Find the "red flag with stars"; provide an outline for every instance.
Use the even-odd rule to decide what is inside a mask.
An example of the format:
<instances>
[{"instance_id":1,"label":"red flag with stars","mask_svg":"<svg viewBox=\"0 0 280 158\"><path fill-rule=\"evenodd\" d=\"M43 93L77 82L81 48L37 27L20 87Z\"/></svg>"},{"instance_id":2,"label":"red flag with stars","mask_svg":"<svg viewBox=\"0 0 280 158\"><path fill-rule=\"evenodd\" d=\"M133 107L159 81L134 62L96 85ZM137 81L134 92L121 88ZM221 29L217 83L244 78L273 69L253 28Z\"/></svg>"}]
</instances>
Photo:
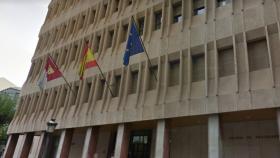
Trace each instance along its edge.
<instances>
[{"instance_id":1,"label":"red flag with stars","mask_svg":"<svg viewBox=\"0 0 280 158\"><path fill-rule=\"evenodd\" d=\"M63 76L62 75L62 74L53 60L49 55L46 62L45 69L46 73L47 81L50 81L56 79Z\"/></svg>"}]
</instances>

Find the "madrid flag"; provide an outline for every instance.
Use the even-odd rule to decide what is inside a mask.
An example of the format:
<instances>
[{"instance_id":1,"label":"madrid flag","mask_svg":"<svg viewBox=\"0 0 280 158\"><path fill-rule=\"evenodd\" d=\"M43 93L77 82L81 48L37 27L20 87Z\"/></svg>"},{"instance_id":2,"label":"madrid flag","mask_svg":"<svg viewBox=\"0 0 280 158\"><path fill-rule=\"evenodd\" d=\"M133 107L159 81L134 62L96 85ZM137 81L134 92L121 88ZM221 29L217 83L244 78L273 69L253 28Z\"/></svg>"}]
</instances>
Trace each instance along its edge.
<instances>
[{"instance_id":1,"label":"madrid flag","mask_svg":"<svg viewBox=\"0 0 280 158\"><path fill-rule=\"evenodd\" d=\"M48 56L45 67L46 77L47 77L47 81L50 81L58 78L62 76L62 74L53 60L50 56Z\"/></svg>"}]
</instances>

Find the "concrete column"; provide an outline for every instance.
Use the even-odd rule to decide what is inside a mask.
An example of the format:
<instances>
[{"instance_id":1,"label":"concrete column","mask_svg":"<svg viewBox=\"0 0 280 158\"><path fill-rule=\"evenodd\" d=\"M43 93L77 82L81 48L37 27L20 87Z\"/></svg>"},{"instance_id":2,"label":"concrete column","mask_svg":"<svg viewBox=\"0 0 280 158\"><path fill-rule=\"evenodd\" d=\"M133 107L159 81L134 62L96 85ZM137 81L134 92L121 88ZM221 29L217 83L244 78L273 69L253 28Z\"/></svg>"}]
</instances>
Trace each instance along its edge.
<instances>
[{"instance_id":1,"label":"concrete column","mask_svg":"<svg viewBox=\"0 0 280 158\"><path fill-rule=\"evenodd\" d=\"M126 127L125 128L125 124L121 124L118 126L117 137L115 149L115 153L114 158L127 158L128 152L129 137L129 133Z\"/></svg>"},{"instance_id":2,"label":"concrete column","mask_svg":"<svg viewBox=\"0 0 280 158\"><path fill-rule=\"evenodd\" d=\"M32 133L28 133L26 134L25 134L22 143L23 141L21 148L19 148L19 157L22 158L28 158L29 152L31 148L34 134Z\"/></svg>"},{"instance_id":3,"label":"concrete column","mask_svg":"<svg viewBox=\"0 0 280 158\"><path fill-rule=\"evenodd\" d=\"M159 120L157 123L156 135L155 158L169 158L169 140L168 129L167 129L165 120Z\"/></svg>"},{"instance_id":4,"label":"concrete column","mask_svg":"<svg viewBox=\"0 0 280 158\"><path fill-rule=\"evenodd\" d=\"M211 158L221 158L222 156L222 148L220 132L219 117L219 115L217 114L215 115L213 115L209 116L208 121L208 157Z\"/></svg>"},{"instance_id":5,"label":"concrete column","mask_svg":"<svg viewBox=\"0 0 280 158\"><path fill-rule=\"evenodd\" d=\"M8 140L3 156L3 158L9 158L13 157L14 152L16 147L19 135L17 134L13 134L9 136Z\"/></svg>"},{"instance_id":6,"label":"concrete column","mask_svg":"<svg viewBox=\"0 0 280 158\"><path fill-rule=\"evenodd\" d=\"M94 158L94 154L96 153L97 143L98 138L99 130L98 128L88 128L86 134L85 141L84 145L83 150L82 158Z\"/></svg>"},{"instance_id":7,"label":"concrete column","mask_svg":"<svg viewBox=\"0 0 280 158\"><path fill-rule=\"evenodd\" d=\"M73 130L71 129L67 129L62 132L60 137L58 149L57 153L56 158L68 158L70 152L71 142L72 142Z\"/></svg>"},{"instance_id":8,"label":"concrete column","mask_svg":"<svg viewBox=\"0 0 280 158\"><path fill-rule=\"evenodd\" d=\"M280 109L277 109L277 117L278 131L278 135L280 136ZM280 137L278 138L280 139Z\"/></svg>"},{"instance_id":9,"label":"concrete column","mask_svg":"<svg viewBox=\"0 0 280 158\"><path fill-rule=\"evenodd\" d=\"M38 144L35 144L39 146L35 147L36 148L34 152L35 152L34 155L34 157L42 157L40 154L43 149L44 151L44 145L45 133L43 132L40 136ZM32 148L34 148L33 146Z\"/></svg>"}]
</instances>

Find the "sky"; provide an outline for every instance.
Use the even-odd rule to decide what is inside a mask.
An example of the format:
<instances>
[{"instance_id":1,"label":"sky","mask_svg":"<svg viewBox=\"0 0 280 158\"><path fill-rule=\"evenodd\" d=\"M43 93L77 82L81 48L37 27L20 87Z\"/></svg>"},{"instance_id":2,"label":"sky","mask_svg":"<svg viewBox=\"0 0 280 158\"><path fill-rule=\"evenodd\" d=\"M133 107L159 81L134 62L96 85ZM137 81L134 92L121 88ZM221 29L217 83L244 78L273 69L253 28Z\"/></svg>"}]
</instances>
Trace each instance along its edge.
<instances>
[{"instance_id":1,"label":"sky","mask_svg":"<svg viewBox=\"0 0 280 158\"><path fill-rule=\"evenodd\" d=\"M4 77L13 83L17 86L21 87L25 81L29 71L31 64L31 59L35 51L36 46L38 41L38 37L40 29L45 19L50 1L51 0L0 0L0 77Z\"/></svg>"}]
</instances>

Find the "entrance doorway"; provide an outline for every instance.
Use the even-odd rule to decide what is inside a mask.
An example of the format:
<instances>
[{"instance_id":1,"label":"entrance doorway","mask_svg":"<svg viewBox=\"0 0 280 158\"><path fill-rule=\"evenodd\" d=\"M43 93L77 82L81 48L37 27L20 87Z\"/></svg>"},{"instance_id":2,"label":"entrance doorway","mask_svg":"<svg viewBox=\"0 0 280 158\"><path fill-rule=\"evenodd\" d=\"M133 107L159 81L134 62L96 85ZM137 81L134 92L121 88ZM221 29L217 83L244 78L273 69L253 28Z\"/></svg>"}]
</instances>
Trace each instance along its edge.
<instances>
[{"instance_id":1,"label":"entrance doorway","mask_svg":"<svg viewBox=\"0 0 280 158\"><path fill-rule=\"evenodd\" d=\"M129 150L128 154L128 158L150 158L151 148L151 142L152 134L152 130L142 130L140 131L132 131L130 137Z\"/></svg>"}]
</instances>

